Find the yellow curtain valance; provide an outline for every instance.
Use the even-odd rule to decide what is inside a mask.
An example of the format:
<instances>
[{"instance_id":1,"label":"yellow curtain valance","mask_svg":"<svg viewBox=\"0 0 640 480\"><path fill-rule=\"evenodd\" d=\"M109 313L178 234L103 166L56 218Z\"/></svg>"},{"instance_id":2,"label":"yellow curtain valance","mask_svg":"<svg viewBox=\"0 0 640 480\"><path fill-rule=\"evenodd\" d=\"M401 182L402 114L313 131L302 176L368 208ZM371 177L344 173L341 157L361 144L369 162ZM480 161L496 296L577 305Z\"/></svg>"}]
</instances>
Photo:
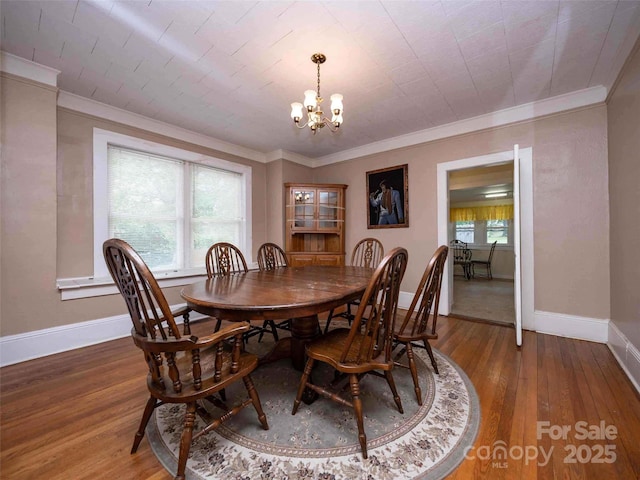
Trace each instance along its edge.
<instances>
[{"instance_id":1,"label":"yellow curtain valance","mask_svg":"<svg viewBox=\"0 0 640 480\"><path fill-rule=\"evenodd\" d=\"M467 207L468 208L450 208L450 222L473 221L500 220L514 219L514 210L513 205L497 205L495 206Z\"/></svg>"}]
</instances>

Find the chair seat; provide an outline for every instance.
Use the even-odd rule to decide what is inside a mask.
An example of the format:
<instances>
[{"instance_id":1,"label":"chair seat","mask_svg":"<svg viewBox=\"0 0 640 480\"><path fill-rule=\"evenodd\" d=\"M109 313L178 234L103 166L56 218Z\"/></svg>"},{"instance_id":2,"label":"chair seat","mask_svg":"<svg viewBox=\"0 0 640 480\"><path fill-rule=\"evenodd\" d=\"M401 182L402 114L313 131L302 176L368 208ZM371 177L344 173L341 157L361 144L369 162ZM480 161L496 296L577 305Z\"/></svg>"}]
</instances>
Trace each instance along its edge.
<instances>
[{"instance_id":1,"label":"chair seat","mask_svg":"<svg viewBox=\"0 0 640 480\"><path fill-rule=\"evenodd\" d=\"M372 338L361 335L356 335L347 354L345 362L339 361L351 329L343 328L339 328L329 332L315 340L307 346L306 352L308 356L315 359L329 364L335 369L345 373L361 373L372 369L372 363L364 365L356 363L357 356L363 342L370 342ZM384 362L382 359L383 355L380 355L381 361L376 363L374 368L384 370L390 370L393 366L393 362Z\"/></svg>"},{"instance_id":2,"label":"chair seat","mask_svg":"<svg viewBox=\"0 0 640 480\"><path fill-rule=\"evenodd\" d=\"M394 332L395 339L403 343L408 342L413 342L425 340L434 340L438 338L438 334L432 334L425 332L418 334L413 335L408 332L403 334L399 332Z\"/></svg>"}]
</instances>

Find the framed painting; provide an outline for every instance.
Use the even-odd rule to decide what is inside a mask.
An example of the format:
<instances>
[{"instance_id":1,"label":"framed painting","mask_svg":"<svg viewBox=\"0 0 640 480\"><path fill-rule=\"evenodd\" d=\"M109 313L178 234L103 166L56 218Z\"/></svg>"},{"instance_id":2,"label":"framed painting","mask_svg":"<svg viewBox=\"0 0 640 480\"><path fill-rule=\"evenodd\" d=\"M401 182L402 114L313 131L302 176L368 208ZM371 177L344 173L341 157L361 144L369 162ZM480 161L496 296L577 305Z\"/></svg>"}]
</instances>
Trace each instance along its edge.
<instances>
[{"instance_id":1,"label":"framed painting","mask_svg":"<svg viewBox=\"0 0 640 480\"><path fill-rule=\"evenodd\" d=\"M366 172L367 198L367 210L368 214L367 225L369 229L382 228L401 228L409 226L408 181L408 164Z\"/></svg>"}]
</instances>

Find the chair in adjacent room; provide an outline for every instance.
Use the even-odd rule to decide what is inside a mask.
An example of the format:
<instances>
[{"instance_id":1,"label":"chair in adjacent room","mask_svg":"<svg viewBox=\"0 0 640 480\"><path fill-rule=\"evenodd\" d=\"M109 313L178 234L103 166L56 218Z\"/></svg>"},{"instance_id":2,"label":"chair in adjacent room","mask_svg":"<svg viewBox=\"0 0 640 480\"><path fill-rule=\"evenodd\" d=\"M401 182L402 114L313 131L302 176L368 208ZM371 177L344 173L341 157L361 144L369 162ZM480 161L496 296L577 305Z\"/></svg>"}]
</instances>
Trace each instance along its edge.
<instances>
[{"instance_id":1,"label":"chair in adjacent room","mask_svg":"<svg viewBox=\"0 0 640 480\"><path fill-rule=\"evenodd\" d=\"M460 266L462 270L463 276L467 279L471 279L471 262L472 252L468 247L467 243L455 239L450 242L449 247L451 251L451 256L453 260L454 268L455 273L455 266Z\"/></svg>"},{"instance_id":2,"label":"chair in adjacent room","mask_svg":"<svg viewBox=\"0 0 640 480\"><path fill-rule=\"evenodd\" d=\"M245 273L249 270L244 256L238 247L228 242L219 242L212 245L208 250L205 259L207 273L208 279L217 276L224 276L239 273ZM249 330L244 336L245 343L253 336L262 334L267 326L271 326L271 332L275 340L278 341L278 335L274 324L265 321L262 327L251 325ZM216 331L220 328L222 319L218 318L215 330Z\"/></svg>"},{"instance_id":3,"label":"chair in adjacent room","mask_svg":"<svg viewBox=\"0 0 640 480\"><path fill-rule=\"evenodd\" d=\"M153 275L143 260L133 248L123 240L109 239L103 245L103 254L110 273L127 306L133 325L131 334L135 345L143 351L148 368L147 387L150 394L130 454L136 452L145 432L146 427L155 408L165 404L186 404L186 409L181 437L176 479L183 480L188 456L192 441L212 430L247 406L253 405L263 428L268 429L268 424L250 374L257 366L258 360L255 355L242 351L242 336L250 328L247 322L239 322L226 326L215 333L204 337L199 337L180 331L162 291ZM244 382L248 395L239 405L229 408L217 395L226 387L240 380ZM225 411L220 417L213 417L203 405L204 399ZM194 434L195 417L196 413L204 420L207 426Z\"/></svg>"},{"instance_id":4,"label":"chair in adjacent room","mask_svg":"<svg viewBox=\"0 0 640 480\"><path fill-rule=\"evenodd\" d=\"M425 348L428 354L435 373L439 373L433 352L429 342L438 338L436 331L441 286L445 263L449 249L446 245L442 245L434 252L425 270L403 322L395 325L394 340L394 346L402 345L402 349L394 358L395 365L410 369L418 404L422 406L422 397L414 355L413 346ZM397 362L406 353L408 365ZM422 345L412 343L421 341Z\"/></svg>"},{"instance_id":5,"label":"chair in adjacent room","mask_svg":"<svg viewBox=\"0 0 640 480\"><path fill-rule=\"evenodd\" d=\"M350 265L371 268L376 268L384 256L384 248L381 242L374 238L366 238L359 241L354 248L352 253ZM336 315L347 319L350 325L354 317L352 311L352 307L358 308L359 300L347 303L345 311ZM333 308L329 313L323 333L327 333L331 322L334 317Z\"/></svg>"},{"instance_id":6,"label":"chair in adjacent room","mask_svg":"<svg viewBox=\"0 0 640 480\"><path fill-rule=\"evenodd\" d=\"M474 279L476 275L475 266L484 266L486 270L486 274L482 276L492 281L492 272L491 267L492 259L497 242L498 241L494 241L490 249L490 252L488 256L487 260L471 260L471 275Z\"/></svg>"},{"instance_id":7,"label":"chair in adjacent room","mask_svg":"<svg viewBox=\"0 0 640 480\"><path fill-rule=\"evenodd\" d=\"M276 244L267 242L263 244L259 247L257 257L259 269L262 271L274 270L278 268L286 268L290 266L286 255L282 248ZM277 342L278 338L276 328L286 330L290 330L291 326L291 320L287 319L276 324L273 320L265 320L263 324L262 330L259 334L258 341L261 341L265 331L269 328L273 333Z\"/></svg>"},{"instance_id":8,"label":"chair in adjacent room","mask_svg":"<svg viewBox=\"0 0 640 480\"><path fill-rule=\"evenodd\" d=\"M403 413L402 403L398 394L392 374L394 363L392 355L392 344L394 321L397 308L400 285L406 268L408 256L406 249L398 247L391 251L378 265L363 295L354 319L350 328L337 328L310 342L306 347L307 361L298 388L292 411L293 416L297 411L306 388L342 405L352 407L356 417L359 435L359 440L363 457L367 459L367 443L363 420L363 410L359 381L368 373L384 377L388 384L399 412ZM350 388L351 400L346 399L339 395L341 388L335 381L329 386L323 387L313 384L310 376L315 362L324 362L337 371L337 376L348 377Z\"/></svg>"}]
</instances>

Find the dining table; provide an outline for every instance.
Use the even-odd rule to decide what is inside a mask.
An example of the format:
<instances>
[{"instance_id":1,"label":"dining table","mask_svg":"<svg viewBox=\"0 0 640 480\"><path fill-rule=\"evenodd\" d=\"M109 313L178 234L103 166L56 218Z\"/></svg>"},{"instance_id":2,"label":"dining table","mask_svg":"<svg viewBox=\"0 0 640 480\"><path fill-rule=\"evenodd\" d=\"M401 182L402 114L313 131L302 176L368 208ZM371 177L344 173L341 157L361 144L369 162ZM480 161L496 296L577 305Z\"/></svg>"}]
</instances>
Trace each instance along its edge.
<instances>
[{"instance_id":1,"label":"dining table","mask_svg":"<svg viewBox=\"0 0 640 480\"><path fill-rule=\"evenodd\" d=\"M305 363L305 345L321 335L318 314L341 306L362 296L370 280L374 270L370 268L351 266L302 266L277 268L269 271L253 270L222 276L217 276L185 286L180 293L190 310L227 321L255 321L291 319L290 336L280 339L268 354L260 358L261 364L289 357L295 369L303 371Z\"/></svg>"}]
</instances>

